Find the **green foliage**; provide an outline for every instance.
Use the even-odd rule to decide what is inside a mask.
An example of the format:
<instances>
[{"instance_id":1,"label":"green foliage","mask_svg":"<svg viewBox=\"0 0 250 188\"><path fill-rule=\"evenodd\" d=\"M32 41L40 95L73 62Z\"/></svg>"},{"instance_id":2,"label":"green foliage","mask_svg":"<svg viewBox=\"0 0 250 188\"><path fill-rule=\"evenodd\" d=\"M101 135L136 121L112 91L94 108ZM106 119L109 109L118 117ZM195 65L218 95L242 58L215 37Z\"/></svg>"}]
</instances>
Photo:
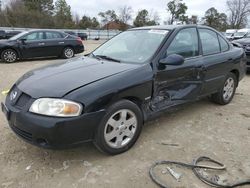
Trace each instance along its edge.
<instances>
[{"instance_id":1,"label":"green foliage","mask_svg":"<svg viewBox=\"0 0 250 188\"><path fill-rule=\"evenodd\" d=\"M74 24L72 17L70 4L69 6L66 1L67 0L57 0L55 3L55 26L58 28L71 28L75 25Z\"/></svg>"},{"instance_id":2,"label":"green foliage","mask_svg":"<svg viewBox=\"0 0 250 188\"><path fill-rule=\"evenodd\" d=\"M167 11L170 12L170 16L171 16L170 20L170 24L173 24L174 21L180 19L178 20L182 19L183 20L187 19L183 16L185 15L188 8L185 3L182 3L182 0L174 0L170 1L167 5Z\"/></svg>"},{"instance_id":3,"label":"green foliage","mask_svg":"<svg viewBox=\"0 0 250 188\"><path fill-rule=\"evenodd\" d=\"M118 20L118 17L115 11L113 10L108 10L105 12L101 12L97 15L99 15L101 19L101 21L104 25L108 23L109 22L115 21Z\"/></svg>"},{"instance_id":4,"label":"green foliage","mask_svg":"<svg viewBox=\"0 0 250 188\"><path fill-rule=\"evenodd\" d=\"M140 11L139 11L134 21L134 26L137 27L147 26L158 25L157 21L153 19L151 20L149 16L149 12L145 9L144 9Z\"/></svg>"},{"instance_id":5,"label":"green foliage","mask_svg":"<svg viewBox=\"0 0 250 188\"><path fill-rule=\"evenodd\" d=\"M95 17L92 18L87 16L83 16L79 23L79 28L84 29L85 29L89 28L94 29L98 28L100 24L99 23Z\"/></svg>"},{"instance_id":6,"label":"green foliage","mask_svg":"<svg viewBox=\"0 0 250 188\"><path fill-rule=\"evenodd\" d=\"M218 10L213 7L209 9L205 12L205 18L204 16L205 23L206 25L214 28L221 31L225 31L226 30L228 26L227 21L227 15L223 13L219 13Z\"/></svg>"}]
</instances>

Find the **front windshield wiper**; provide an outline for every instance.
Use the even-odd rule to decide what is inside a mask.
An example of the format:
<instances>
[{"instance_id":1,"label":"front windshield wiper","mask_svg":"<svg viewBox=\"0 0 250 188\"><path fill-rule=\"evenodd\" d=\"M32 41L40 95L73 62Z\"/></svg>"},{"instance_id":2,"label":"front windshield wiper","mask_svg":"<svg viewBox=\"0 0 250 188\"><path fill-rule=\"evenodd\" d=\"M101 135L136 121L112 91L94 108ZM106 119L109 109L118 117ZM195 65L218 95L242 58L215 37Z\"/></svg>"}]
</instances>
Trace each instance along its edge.
<instances>
[{"instance_id":1,"label":"front windshield wiper","mask_svg":"<svg viewBox=\"0 0 250 188\"><path fill-rule=\"evenodd\" d=\"M111 61L118 62L120 63L121 61L117 59L107 56L103 55L96 55L92 53L93 57L94 57L98 59L103 59Z\"/></svg>"}]
</instances>

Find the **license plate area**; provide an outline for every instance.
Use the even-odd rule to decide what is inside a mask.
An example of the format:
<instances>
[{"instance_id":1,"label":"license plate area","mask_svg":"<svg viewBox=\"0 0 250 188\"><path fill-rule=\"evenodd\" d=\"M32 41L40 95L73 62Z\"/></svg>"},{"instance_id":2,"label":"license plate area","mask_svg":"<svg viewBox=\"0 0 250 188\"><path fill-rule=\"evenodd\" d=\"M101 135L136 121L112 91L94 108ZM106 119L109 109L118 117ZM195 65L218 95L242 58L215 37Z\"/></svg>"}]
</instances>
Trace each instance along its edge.
<instances>
[{"instance_id":1,"label":"license plate area","mask_svg":"<svg viewBox=\"0 0 250 188\"><path fill-rule=\"evenodd\" d=\"M10 113L8 109L5 104L1 103L1 109L2 111L5 115L8 121L10 118Z\"/></svg>"}]
</instances>

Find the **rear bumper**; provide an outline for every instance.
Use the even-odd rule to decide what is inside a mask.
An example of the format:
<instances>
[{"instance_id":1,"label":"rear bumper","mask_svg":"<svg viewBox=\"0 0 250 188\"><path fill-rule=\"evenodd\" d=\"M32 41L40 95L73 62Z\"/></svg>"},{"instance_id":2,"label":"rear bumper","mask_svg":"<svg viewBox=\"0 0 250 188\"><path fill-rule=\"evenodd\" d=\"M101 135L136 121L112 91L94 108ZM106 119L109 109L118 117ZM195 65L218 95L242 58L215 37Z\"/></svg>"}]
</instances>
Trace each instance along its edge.
<instances>
[{"instance_id":1,"label":"rear bumper","mask_svg":"<svg viewBox=\"0 0 250 188\"><path fill-rule=\"evenodd\" d=\"M246 65L247 69L247 71L250 71L250 53L246 53L247 61Z\"/></svg>"},{"instance_id":2,"label":"rear bumper","mask_svg":"<svg viewBox=\"0 0 250 188\"><path fill-rule=\"evenodd\" d=\"M5 105L1 103L2 107L2 111L4 111L10 127L18 136L29 143L40 147L52 149L62 149L71 148L85 142L94 140L93 139L96 128L104 115L105 111L100 111L92 113L87 113L82 115L78 117L70 118L59 118L43 116L34 114L21 109L16 108L5 102ZM5 108L7 108L7 115L5 110L3 110Z\"/></svg>"},{"instance_id":3,"label":"rear bumper","mask_svg":"<svg viewBox=\"0 0 250 188\"><path fill-rule=\"evenodd\" d=\"M84 52L84 46L83 45L79 45L75 47L75 52L76 54Z\"/></svg>"}]
</instances>

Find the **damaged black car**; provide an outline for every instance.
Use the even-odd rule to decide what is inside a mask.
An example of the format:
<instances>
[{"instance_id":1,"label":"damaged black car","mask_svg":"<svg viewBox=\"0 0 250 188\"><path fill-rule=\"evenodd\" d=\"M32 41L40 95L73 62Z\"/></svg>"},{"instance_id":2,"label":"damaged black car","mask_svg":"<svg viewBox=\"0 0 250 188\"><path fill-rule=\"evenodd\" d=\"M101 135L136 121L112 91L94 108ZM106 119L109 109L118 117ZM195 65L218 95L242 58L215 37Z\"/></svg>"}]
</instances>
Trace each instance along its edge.
<instances>
[{"instance_id":1,"label":"damaged black car","mask_svg":"<svg viewBox=\"0 0 250 188\"><path fill-rule=\"evenodd\" d=\"M246 70L246 56L243 49L234 47L218 32L211 28L203 26L188 25L186 26L156 26L131 29L120 34L105 43L90 54L73 61L48 66L28 72L15 83L8 94L5 102L1 105L12 130L23 139L32 144L47 148L66 148L81 144L87 141L91 141L103 152L114 155L124 152L131 148L135 143L140 134L144 123L165 111L175 106L194 101L209 96L211 100L223 106L231 102L240 80L244 77Z\"/></svg>"}]
</instances>

